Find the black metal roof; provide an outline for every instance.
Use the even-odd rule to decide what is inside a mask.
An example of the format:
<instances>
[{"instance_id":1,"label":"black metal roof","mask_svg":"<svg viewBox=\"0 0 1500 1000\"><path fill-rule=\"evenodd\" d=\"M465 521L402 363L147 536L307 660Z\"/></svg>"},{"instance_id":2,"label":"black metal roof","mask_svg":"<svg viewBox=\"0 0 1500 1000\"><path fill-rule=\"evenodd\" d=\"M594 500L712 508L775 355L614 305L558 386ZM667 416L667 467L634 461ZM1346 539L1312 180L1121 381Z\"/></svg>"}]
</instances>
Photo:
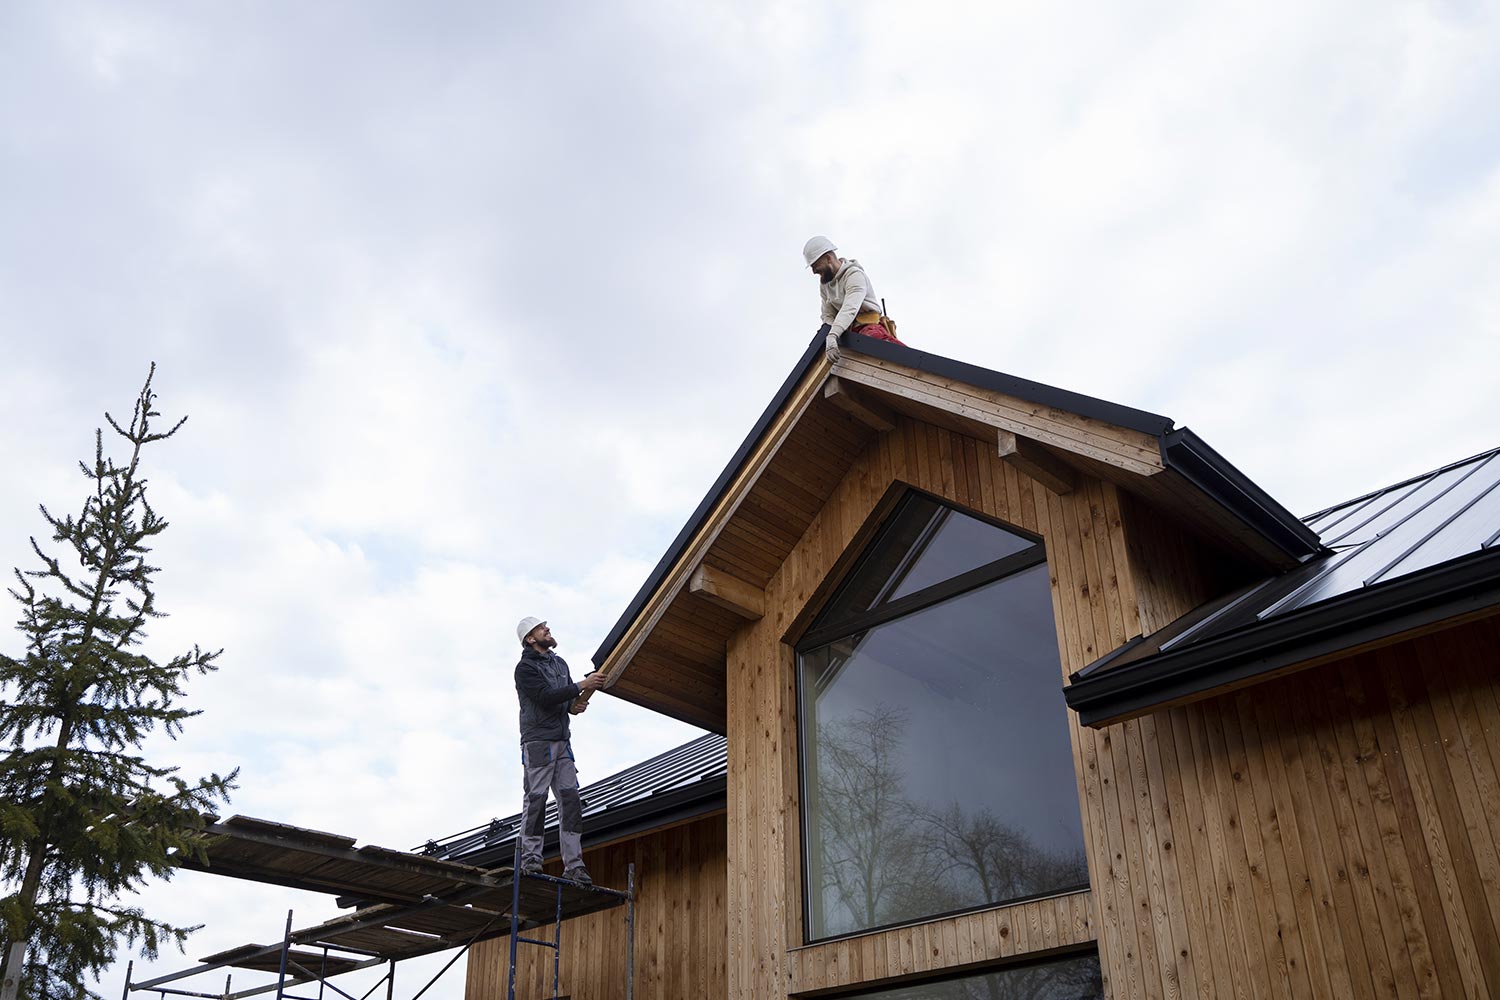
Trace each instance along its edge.
<instances>
[{"instance_id":1,"label":"black metal roof","mask_svg":"<svg viewBox=\"0 0 1500 1000\"><path fill-rule=\"evenodd\" d=\"M1307 516L1306 522L1330 553L1203 606L1150 636L1143 636L1073 674L1066 698L1088 725L1289 666L1322 655L1500 603L1500 449L1494 449Z\"/></svg>"},{"instance_id":2,"label":"black metal roof","mask_svg":"<svg viewBox=\"0 0 1500 1000\"><path fill-rule=\"evenodd\" d=\"M688 818L714 812L725 807L727 757L725 736L708 734L579 789L583 804L583 837L586 846L627 837ZM413 848L418 853L484 868L510 864L521 817L519 813ZM546 814L545 850L550 854L557 850L557 804L550 802Z\"/></svg>"},{"instance_id":3,"label":"black metal roof","mask_svg":"<svg viewBox=\"0 0 1500 1000\"><path fill-rule=\"evenodd\" d=\"M893 361L934 376L950 379L1158 437L1165 466L1182 474L1200 490L1294 559L1304 559L1322 552L1316 534L1186 427L1175 429L1171 418L896 344L850 333L843 337L844 350ZM811 342L740 446L595 653L592 661L599 666L608 658L721 499L767 429L808 372L822 356L824 339L820 333Z\"/></svg>"}]
</instances>

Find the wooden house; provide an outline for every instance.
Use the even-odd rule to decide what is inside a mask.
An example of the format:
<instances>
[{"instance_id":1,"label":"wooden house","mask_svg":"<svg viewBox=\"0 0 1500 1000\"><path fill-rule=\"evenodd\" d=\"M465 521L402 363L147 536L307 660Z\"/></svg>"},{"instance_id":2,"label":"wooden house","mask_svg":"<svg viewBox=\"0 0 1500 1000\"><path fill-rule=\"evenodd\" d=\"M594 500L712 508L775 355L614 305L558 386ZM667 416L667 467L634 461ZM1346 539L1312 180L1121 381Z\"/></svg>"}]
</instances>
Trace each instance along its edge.
<instances>
[{"instance_id":1,"label":"wooden house","mask_svg":"<svg viewBox=\"0 0 1500 1000\"><path fill-rule=\"evenodd\" d=\"M614 695L709 730L722 762L697 777L691 809L652 796L591 810L586 860L605 885L633 859L643 891L635 948L637 997L1419 997L1500 996L1500 452L1479 456L1299 520L1190 431L1168 418L854 335L841 360L830 364L815 340L595 656ZM563 995L624 997L624 930L600 913L564 929ZM477 946L469 961L469 1000L504 998L504 941ZM529 996L543 995L541 968L520 969Z\"/></svg>"}]
</instances>

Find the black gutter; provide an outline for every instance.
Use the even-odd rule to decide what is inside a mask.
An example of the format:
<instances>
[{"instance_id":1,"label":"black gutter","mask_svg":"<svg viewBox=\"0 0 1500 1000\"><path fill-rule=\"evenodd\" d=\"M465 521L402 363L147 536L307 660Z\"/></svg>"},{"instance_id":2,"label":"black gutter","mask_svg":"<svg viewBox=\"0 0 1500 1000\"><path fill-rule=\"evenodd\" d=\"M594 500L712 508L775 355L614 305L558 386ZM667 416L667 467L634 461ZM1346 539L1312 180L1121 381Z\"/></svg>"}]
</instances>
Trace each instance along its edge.
<instances>
[{"instance_id":1,"label":"black gutter","mask_svg":"<svg viewBox=\"0 0 1500 1000\"><path fill-rule=\"evenodd\" d=\"M1082 724L1097 727L1167 704L1249 681L1302 663L1500 604L1500 550L1485 550L1412 574L1249 625L1225 635L1097 673L1075 672L1064 692L1068 706L1078 712Z\"/></svg>"},{"instance_id":2,"label":"black gutter","mask_svg":"<svg viewBox=\"0 0 1500 1000\"><path fill-rule=\"evenodd\" d=\"M1232 465L1191 430L1186 427L1161 433L1161 455L1166 466L1186 478L1202 492L1295 560L1300 561L1311 556L1328 554L1315 532Z\"/></svg>"},{"instance_id":3,"label":"black gutter","mask_svg":"<svg viewBox=\"0 0 1500 1000\"><path fill-rule=\"evenodd\" d=\"M1171 418L906 347L849 333L842 338L847 351L891 361L943 378L947 378L1158 437L1164 465L1176 471L1295 561L1324 552L1315 534L1188 429L1174 431ZM801 380L823 354L823 338L816 334L775 396L593 656L594 665L604 664L725 492Z\"/></svg>"}]
</instances>

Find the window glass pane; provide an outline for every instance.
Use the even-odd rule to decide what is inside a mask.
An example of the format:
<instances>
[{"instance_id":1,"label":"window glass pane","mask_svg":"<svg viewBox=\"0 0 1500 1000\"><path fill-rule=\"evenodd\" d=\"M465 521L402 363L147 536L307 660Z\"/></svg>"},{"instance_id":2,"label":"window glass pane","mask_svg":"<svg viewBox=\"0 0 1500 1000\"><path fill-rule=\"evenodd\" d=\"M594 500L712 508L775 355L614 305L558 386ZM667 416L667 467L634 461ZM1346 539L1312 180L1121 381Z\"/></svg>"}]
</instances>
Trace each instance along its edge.
<instances>
[{"instance_id":1,"label":"window glass pane","mask_svg":"<svg viewBox=\"0 0 1500 1000\"><path fill-rule=\"evenodd\" d=\"M1034 540L997 527L942 505L922 494L910 494L860 562L854 574L815 623L823 628L1038 544Z\"/></svg>"},{"instance_id":2,"label":"window glass pane","mask_svg":"<svg viewBox=\"0 0 1500 1000\"><path fill-rule=\"evenodd\" d=\"M1080 814L1068 733L1047 569L1044 563L932 606L805 653L800 659L809 937L817 939L1046 892L1082 887L1087 883Z\"/></svg>"},{"instance_id":3,"label":"window glass pane","mask_svg":"<svg viewBox=\"0 0 1500 1000\"><path fill-rule=\"evenodd\" d=\"M1104 996L1099 959L1095 954L932 984L925 984L857 994L863 1000L1095 1000Z\"/></svg>"}]
</instances>

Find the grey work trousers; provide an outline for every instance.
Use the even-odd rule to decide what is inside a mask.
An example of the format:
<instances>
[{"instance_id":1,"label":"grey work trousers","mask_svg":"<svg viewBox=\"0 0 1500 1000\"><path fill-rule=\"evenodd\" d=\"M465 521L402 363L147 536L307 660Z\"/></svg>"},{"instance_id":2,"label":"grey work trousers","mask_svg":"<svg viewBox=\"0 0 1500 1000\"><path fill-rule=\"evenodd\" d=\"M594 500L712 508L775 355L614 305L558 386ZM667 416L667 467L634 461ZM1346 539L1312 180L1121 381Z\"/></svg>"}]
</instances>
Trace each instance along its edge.
<instances>
[{"instance_id":1,"label":"grey work trousers","mask_svg":"<svg viewBox=\"0 0 1500 1000\"><path fill-rule=\"evenodd\" d=\"M539 741L522 744L524 798L521 825L521 866L541 864L546 805L549 787L558 804L560 848L565 871L582 864L581 839L582 810L576 768L569 741Z\"/></svg>"}]
</instances>

